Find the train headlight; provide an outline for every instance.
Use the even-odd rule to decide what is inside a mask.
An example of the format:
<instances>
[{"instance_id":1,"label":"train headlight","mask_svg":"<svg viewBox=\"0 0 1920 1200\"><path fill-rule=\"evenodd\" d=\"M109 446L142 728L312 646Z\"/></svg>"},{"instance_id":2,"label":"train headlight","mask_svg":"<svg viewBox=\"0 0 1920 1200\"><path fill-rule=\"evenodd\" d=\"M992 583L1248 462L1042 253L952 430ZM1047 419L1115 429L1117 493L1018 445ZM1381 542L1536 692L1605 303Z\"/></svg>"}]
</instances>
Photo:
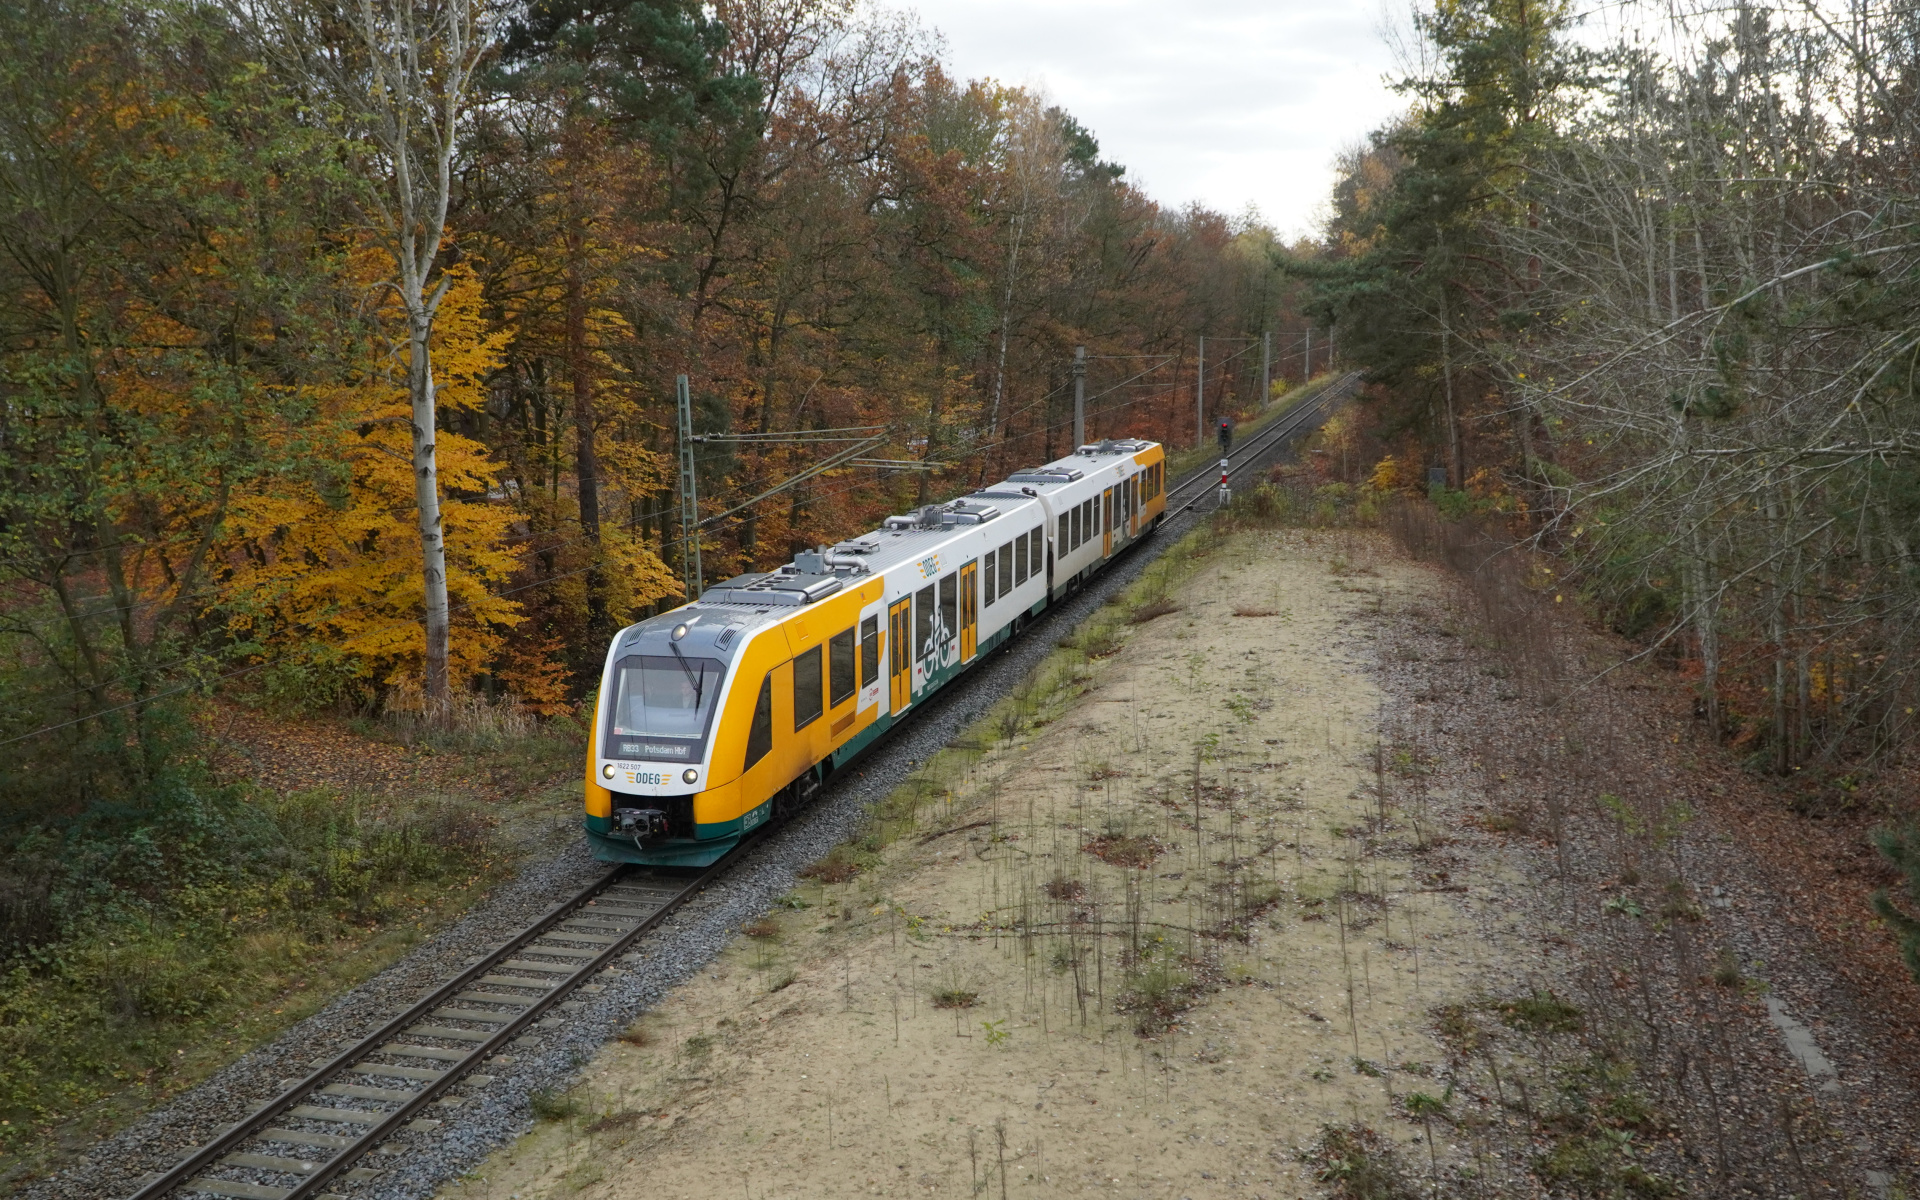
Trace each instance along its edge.
<instances>
[{"instance_id":1,"label":"train headlight","mask_svg":"<svg viewBox=\"0 0 1920 1200\"><path fill-rule=\"evenodd\" d=\"M602 766L601 772L604 778L608 780L614 779L616 774L616 768L613 764L609 763Z\"/></svg>"},{"instance_id":2,"label":"train headlight","mask_svg":"<svg viewBox=\"0 0 1920 1200\"><path fill-rule=\"evenodd\" d=\"M699 779L699 771L695 768L689 768L683 772L682 777L683 781L688 784L693 784Z\"/></svg>"}]
</instances>

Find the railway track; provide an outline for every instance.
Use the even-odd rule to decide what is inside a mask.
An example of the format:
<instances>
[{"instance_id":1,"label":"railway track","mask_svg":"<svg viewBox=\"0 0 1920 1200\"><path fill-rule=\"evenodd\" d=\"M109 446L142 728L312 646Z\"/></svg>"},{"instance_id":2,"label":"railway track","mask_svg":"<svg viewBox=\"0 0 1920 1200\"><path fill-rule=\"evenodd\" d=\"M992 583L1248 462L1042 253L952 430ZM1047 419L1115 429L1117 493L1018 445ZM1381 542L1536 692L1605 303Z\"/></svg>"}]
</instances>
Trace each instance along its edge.
<instances>
[{"instance_id":1,"label":"railway track","mask_svg":"<svg viewBox=\"0 0 1920 1200\"><path fill-rule=\"evenodd\" d=\"M479 1069L491 1062L507 1066L514 1042L547 1023L578 989L598 990L589 980L627 954L635 941L698 892L734 858L699 872L652 871L624 866L614 868L372 1033L328 1060L316 1060L311 1073L169 1169L146 1180L130 1200L197 1194L248 1200L345 1199L325 1190L330 1184L378 1179L382 1152L402 1153L396 1134L429 1131L451 1117L461 1100L448 1094L458 1085L491 1082Z\"/></svg>"},{"instance_id":2,"label":"railway track","mask_svg":"<svg viewBox=\"0 0 1920 1200\"><path fill-rule=\"evenodd\" d=\"M1290 439L1324 417L1337 402L1351 395L1360 382L1361 372L1350 372L1328 384L1297 407L1277 418L1227 455L1230 465L1226 473L1229 481L1262 462L1270 452L1283 446ZM1166 515L1169 520L1193 509L1204 500L1217 494L1220 470L1216 463L1193 472L1169 488ZM1179 496L1190 493L1182 503Z\"/></svg>"},{"instance_id":3,"label":"railway track","mask_svg":"<svg viewBox=\"0 0 1920 1200\"><path fill-rule=\"evenodd\" d=\"M637 940L742 858L742 852L776 830L770 826L719 863L695 873L621 866L613 868L377 1029L328 1059L315 1060L308 1076L287 1081L280 1094L163 1172L147 1177L129 1200L157 1200L170 1196L205 1195L244 1200L347 1200L329 1187L379 1180L383 1159L406 1152L405 1133L426 1133L457 1117L462 1086L485 1086L487 1065L509 1066L515 1042L558 1021L576 993L600 990L593 978L630 954ZM1352 392L1360 377L1349 373L1261 430L1229 454L1228 480L1254 468ZM1220 468L1211 462L1169 487L1168 518L1186 514L1215 492Z\"/></svg>"}]
</instances>

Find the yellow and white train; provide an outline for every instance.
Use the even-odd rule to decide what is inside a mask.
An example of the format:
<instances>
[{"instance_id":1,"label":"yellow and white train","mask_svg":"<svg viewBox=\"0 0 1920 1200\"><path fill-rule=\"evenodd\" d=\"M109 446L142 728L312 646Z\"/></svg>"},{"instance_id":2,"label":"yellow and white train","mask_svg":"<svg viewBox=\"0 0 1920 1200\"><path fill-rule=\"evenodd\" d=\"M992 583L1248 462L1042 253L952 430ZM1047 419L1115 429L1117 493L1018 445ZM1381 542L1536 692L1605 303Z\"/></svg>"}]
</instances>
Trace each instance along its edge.
<instances>
[{"instance_id":1,"label":"yellow and white train","mask_svg":"<svg viewBox=\"0 0 1920 1200\"><path fill-rule=\"evenodd\" d=\"M585 821L589 843L601 860L696 867L717 861L751 830L808 802L830 775L879 739L933 692L947 684L1159 524L1165 513L1165 455L1158 442L1105 441L957 500L886 520L881 529L795 558L772 572L741 576L712 587L697 601L629 627L614 638L606 659L586 768Z\"/></svg>"}]
</instances>

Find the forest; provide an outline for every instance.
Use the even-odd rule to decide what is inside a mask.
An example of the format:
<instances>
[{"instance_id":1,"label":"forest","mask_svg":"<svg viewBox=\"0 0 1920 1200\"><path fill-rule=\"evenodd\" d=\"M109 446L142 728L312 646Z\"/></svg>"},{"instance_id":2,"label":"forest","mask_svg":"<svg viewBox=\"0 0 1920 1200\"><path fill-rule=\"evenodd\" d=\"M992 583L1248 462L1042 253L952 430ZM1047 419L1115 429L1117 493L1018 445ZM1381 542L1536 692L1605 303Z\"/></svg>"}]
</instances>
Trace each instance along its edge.
<instances>
[{"instance_id":1,"label":"forest","mask_svg":"<svg viewBox=\"0 0 1920 1200\"><path fill-rule=\"evenodd\" d=\"M1911 761L1919 699L1920 569L1913 532L1920 513L1920 244L1914 171L1920 164L1920 10L1909 3L1582 6L1551 0L1466 0L1417 9L1409 34L1408 115L1357 144L1342 158L1322 259L1295 263L1294 275L1314 282L1310 310L1339 329L1341 350L1370 369L1364 461L1393 457L1386 481L1432 463L1447 479L1432 495L1445 513L1496 524L1544 553L1537 586L1583 601L1641 656L1667 663L1690 683L1697 722L1801 816L1877 822L1879 847L1906 875L1906 909L1884 891L1873 901L1920 978L1920 842L1912 832Z\"/></svg>"},{"instance_id":2,"label":"forest","mask_svg":"<svg viewBox=\"0 0 1920 1200\"><path fill-rule=\"evenodd\" d=\"M509 6L477 0L32 0L0 7L0 958L0 1152L132 1081L171 1087L175 1047L244 1013L277 1027L289 987L327 987L320 964L498 877L506 862L489 832L512 806L571 773L608 636L634 619L684 602L692 560L712 583L1071 449L1075 358L1082 347L1089 437L1141 434L1192 445L1204 337L1206 420L1263 405L1262 346L1274 347L1274 390L1329 364L1305 359L1307 322L1278 237L1256 214L1162 209L1069 113L1032 91L948 74L937 34L907 14L835 0L542 0ZM421 761L493 763L514 782L420 788L303 777L310 786L262 786L260 771L359 769L352 750L237 752L232 730L344 721ZM699 511L681 505L681 451L689 452ZM692 438L678 429L683 378Z\"/></svg>"},{"instance_id":3,"label":"forest","mask_svg":"<svg viewBox=\"0 0 1920 1200\"><path fill-rule=\"evenodd\" d=\"M1158 205L1073 115L1036 90L950 73L937 35L908 13L842 0L19 0L0 12L0 991L0 1153L131 1083L162 1085L182 1041L314 975L306 964L502 868L474 823L322 792L270 792L213 766L236 724L340 721L465 754L507 728L524 763L568 773L608 636L712 583L1071 449L1076 356L1083 347L1089 436L1146 435L1182 448L1334 365L1365 371L1365 388L1304 478L1332 513L1426 505L1525 567L1527 586L1608 626L1623 654L1678 673L1701 731L1796 813L1873 836L1885 887L1870 902L1920 979L1920 846L1911 799L1920 689L1920 376L1920 9L1911 0L1599 6L1564 0L1434 0L1404 30L1403 114L1341 155L1321 231L1290 242L1259 216ZM139 1035L107 1049L116 1020Z\"/></svg>"},{"instance_id":4,"label":"forest","mask_svg":"<svg viewBox=\"0 0 1920 1200\"><path fill-rule=\"evenodd\" d=\"M1406 83L1414 109L1345 156L1328 233L1332 262L1313 269L1319 312L1339 323L1345 350L1371 367L1379 437L1407 439L1444 471L1457 510L1522 512L1619 629L1694 664L1703 718L1778 773L1887 756L1911 738L1920 593L1911 531L1920 506L1915 434L1920 319L1913 174L1920 145L1920 11L1908 5L1698 7L1661 14L1598 46L1572 5L1525 0L1443 4L1417 18L1428 63Z\"/></svg>"},{"instance_id":5,"label":"forest","mask_svg":"<svg viewBox=\"0 0 1920 1200\"><path fill-rule=\"evenodd\" d=\"M689 379L701 568L719 580L1070 448L1073 355L1085 346L1090 437L1132 433L1192 442L1198 337L1237 339L1209 371L1210 417L1258 399L1262 333L1298 347L1305 329L1275 234L1254 215L1162 210L1101 156L1094 135L1041 95L943 72L935 36L906 16L818 0L731 4L538 2L512 11L477 3L51 3L8 6L0 162L0 396L0 793L36 826L107 802L145 806L193 755L195 703L212 694L249 696L288 711L429 711L497 702L557 715L587 694L610 631L683 595L689 549L679 497L676 377Z\"/></svg>"}]
</instances>

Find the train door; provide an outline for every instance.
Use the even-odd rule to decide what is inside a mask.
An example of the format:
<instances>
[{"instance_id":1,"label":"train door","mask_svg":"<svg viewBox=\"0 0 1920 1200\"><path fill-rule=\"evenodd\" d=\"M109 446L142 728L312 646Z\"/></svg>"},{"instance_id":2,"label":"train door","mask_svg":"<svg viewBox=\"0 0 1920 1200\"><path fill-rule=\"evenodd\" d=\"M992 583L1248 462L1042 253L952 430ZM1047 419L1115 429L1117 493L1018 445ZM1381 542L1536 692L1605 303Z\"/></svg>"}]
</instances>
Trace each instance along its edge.
<instances>
[{"instance_id":1,"label":"train door","mask_svg":"<svg viewBox=\"0 0 1920 1200\"><path fill-rule=\"evenodd\" d=\"M1101 520L1103 536L1103 556L1110 556L1113 552L1113 535L1114 491L1110 486L1103 493Z\"/></svg>"},{"instance_id":2,"label":"train door","mask_svg":"<svg viewBox=\"0 0 1920 1200\"><path fill-rule=\"evenodd\" d=\"M889 608L889 631L888 635L890 696L889 712L895 714L902 712L911 702L912 639L911 634L911 598L905 598Z\"/></svg>"},{"instance_id":3,"label":"train door","mask_svg":"<svg viewBox=\"0 0 1920 1200\"><path fill-rule=\"evenodd\" d=\"M977 628L979 603L978 560L971 560L962 566L959 575L960 586L959 609L960 639L960 652L962 662L969 661L975 656L977 649Z\"/></svg>"}]
</instances>

